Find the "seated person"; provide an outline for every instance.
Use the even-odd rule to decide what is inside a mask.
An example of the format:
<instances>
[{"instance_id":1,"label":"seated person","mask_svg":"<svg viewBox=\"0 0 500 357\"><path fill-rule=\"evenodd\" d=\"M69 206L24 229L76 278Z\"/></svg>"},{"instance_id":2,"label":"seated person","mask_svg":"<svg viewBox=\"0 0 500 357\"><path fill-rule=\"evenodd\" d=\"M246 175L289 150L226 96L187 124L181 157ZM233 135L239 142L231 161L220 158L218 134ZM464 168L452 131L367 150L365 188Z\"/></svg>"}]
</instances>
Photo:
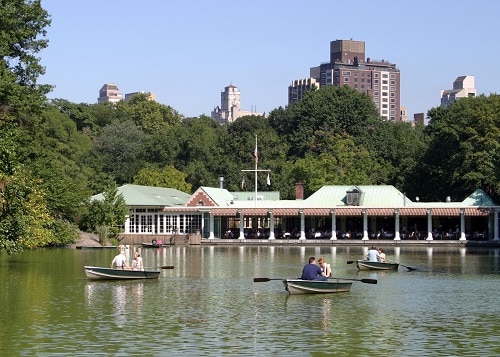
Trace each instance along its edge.
<instances>
[{"instance_id":1,"label":"seated person","mask_svg":"<svg viewBox=\"0 0 500 357\"><path fill-rule=\"evenodd\" d=\"M302 280L312 280L327 281L328 279L323 272L321 268L317 265L316 266L316 261L314 257L310 257L309 259L309 263L304 266L301 277Z\"/></svg>"}]
</instances>

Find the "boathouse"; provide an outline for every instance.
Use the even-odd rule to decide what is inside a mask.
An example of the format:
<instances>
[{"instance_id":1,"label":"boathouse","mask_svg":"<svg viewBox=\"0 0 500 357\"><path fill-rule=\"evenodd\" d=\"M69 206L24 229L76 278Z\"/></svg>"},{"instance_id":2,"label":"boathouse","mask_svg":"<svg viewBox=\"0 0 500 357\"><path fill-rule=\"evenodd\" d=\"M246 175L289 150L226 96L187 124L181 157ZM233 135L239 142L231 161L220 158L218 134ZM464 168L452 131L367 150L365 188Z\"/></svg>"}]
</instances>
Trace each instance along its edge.
<instances>
[{"instance_id":1,"label":"boathouse","mask_svg":"<svg viewBox=\"0 0 500 357\"><path fill-rule=\"evenodd\" d=\"M371 186L366 185L324 186L307 198L301 197L300 183L296 188L297 196L295 200L281 200L278 192L241 192L230 192L224 188L200 187L191 195L169 188L129 185L120 186L117 194L122 194L130 212L124 224L124 232L119 238L129 244L137 244L143 241L150 241L158 235L164 241L173 236L184 236L199 234L202 239L264 239L268 240L283 239L295 239L300 240L315 239L336 240L340 239L445 240L499 240L499 208L484 191L478 189L462 201L457 202L447 198L441 202L422 202L417 199L411 199L391 185Z\"/></svg>"}]
</instances>

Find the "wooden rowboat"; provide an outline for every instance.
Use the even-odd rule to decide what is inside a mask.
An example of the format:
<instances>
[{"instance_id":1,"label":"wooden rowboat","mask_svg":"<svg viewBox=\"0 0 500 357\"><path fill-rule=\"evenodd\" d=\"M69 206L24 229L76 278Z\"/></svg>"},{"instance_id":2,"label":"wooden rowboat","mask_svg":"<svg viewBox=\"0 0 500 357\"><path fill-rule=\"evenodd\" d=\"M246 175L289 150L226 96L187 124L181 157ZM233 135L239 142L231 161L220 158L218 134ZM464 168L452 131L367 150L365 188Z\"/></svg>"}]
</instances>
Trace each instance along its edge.
<instances>
[{"instance_id":1,"label":"wooden rowboat","mask_svg":"<svg viewBox=\"0 0 500 357\"><path fill-rule=\"evenodd\" d=\"M367 260L357 260L357 266L359 270L398 270L399 265L398 263L386 262L371 262Z\"/></svg>"},{"instance_id":2,"label":"wooden rowboat","mask_svg":"<svg viewBox=\"0 0 500 357\"><path fill-rule=\"evenodd\" d=\"M308 280L294 279L283 279L283 283L286 291L288 291L290 295L305 294L337 293L342 292L349 292L351 288L353 282L348 280L342 281L335 279L331 279L327 281Z\"/></svg>"},{"instance_id":3,"label":"wooden rowboat","mask_svg":"<svg viewBox=\"0 0 500 357\"><path fill-rule=\"evenodd\" d=\"M163 243L157 244L159 243L153 244L155 243L143 243L145 242L141 243L142 247L145 248L161 248L163 245Z\"/></svg>"},{"instance_id":4,"label":"wooden rowboat","mask_svg":"<svg viewBox=\"0 0 500 357\"><path fill-rule=\"evenodd\" d=\"M160 274L160 270L145 270L141 271L137 270L121 269L117 269L102 267L85 266L85 272L88 279L95 280L121 280L144 279L158 279Z\"/></svg>"}]
</instances>

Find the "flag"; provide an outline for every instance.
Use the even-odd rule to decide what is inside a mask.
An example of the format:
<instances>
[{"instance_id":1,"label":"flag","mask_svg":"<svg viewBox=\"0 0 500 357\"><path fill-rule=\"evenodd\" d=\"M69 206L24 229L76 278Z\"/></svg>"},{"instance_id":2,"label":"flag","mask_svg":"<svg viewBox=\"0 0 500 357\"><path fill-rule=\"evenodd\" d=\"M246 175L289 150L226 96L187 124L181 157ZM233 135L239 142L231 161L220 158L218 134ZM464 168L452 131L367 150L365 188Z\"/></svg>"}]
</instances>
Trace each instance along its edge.
<instances>
[{"instance_id":1,"label":"flag","mask_svg":"<svg viewBox=\"0 0 500 357\"><path fill-rule=\"evenodd\" d=\"M241 184L241 189L244 190L245 186L245 180L244 176L243 176Z\"/></svg>"},{"instance_id":2,"label":"flag","mask_svg":"<svg viewBox=\"0 0 500 357\"><path fill-rule=\"evenodd\" d=\"M268 172L267 179L267 185L270 186L271 185L270 176Z\"/></svg>"},{"instance_id":3,"label":"flag","mask_svg":"<svg viewBox=\"0 0 500 357\"><path fill-rule=\"evenodd\" d=\"M258 163L258 154L257 141L257 137L256 135L255 148L253 155L255 159L255 162Z\"/></svg>"}]
</instances>

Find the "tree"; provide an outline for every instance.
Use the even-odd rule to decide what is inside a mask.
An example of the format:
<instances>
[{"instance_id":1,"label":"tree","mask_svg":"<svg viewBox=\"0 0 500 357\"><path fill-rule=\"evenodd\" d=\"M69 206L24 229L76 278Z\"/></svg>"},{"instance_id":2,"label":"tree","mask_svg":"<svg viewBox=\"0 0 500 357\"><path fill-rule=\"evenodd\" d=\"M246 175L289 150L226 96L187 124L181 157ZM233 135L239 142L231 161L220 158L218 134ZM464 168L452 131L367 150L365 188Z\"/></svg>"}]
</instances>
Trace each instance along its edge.
<instances>
[{"instance_id":1,"label":"tree","mask_svg":"<svg viewBox=\"0 0 500 357\"><path fill-rule=\"evenodd\" d=\"M85 229L91 231L98 233L101 243L105 243L109 239L115 239L122 230L123 224L125 222L128 211L125 200L121 194L119 194L116 185L110 185L102 194L101 198L91 200L86 203L86 213L83 218L82 224Z\"/></svg>"},{"instance_id":2,"label":"tree","mask_svg":"<svg viewBox=\"0 0 500 357\"><path fill-rule=\"evenodd\" d=\"M325 132L346 133L355 138L363 136L374 125L380 121L376 108L370 97L346 86L329 86L314 91L308 92L301 101L293 104L284 110L271 111L269 119L271 125L290 145L290 155L294 157L303 157L310 147L315 133L321 131Z\"/></svg>"},{"instance_id":3,"label":"tree","mask_svg":"<svg viewBox=\"0 0 500 357\"><path fill-rule=\"evenodd\" d=\"M151 134L157 132L163 133L172 127L180 123L182 116L170 106L158 103L149 98L150 94L148 93L141 93L132 96L129 101L118 103L117 107L120 109L125 111L139 128L146 134Z\"/></svg>"},{"instance_id":4,"label":"tree","mask_svg":"<svg viewBox=\"0 0 500 357\"><path fill-rule=\"evenodd\" d=\"M119 184L123 184L132 182L134 176L143 166L145 159L145 142L150 138L131 121L128 120L123 122L115 121L102 129L99 135L94 141L94 148L102 161L104 171L112 176L115 182Z\"/></svg>"},{"instance_id":5,"label":"tree","mask_svg":"<svg viewBox=\"0 0 500 357\"><path fill-rule=\"evenodd\" d=\"M140 170L134 178L134 184L140 185L173 188L188 193L192 193L192 186L186 182L186 176L183 172L179 171L172 166L167 166L161 169L154 167L145 167Z\"/></svg>"},{"instance_id":6,"label":"tree","mask_svg":"<svg viewBox=\"0 0 500 357\"><path fill-rule=\"evenodd\" d=\"M31 1L27 0L22 1L16 0L4 0L1 7L0 18L0 89L0 119L4 120L8 117L22 122L35 113L39 112L46 99L45 95L51 90L51 86L37 84L37 78L45 73L44 67L40 65L37 53L47 47L48 40L44 39L46 32L45 28L51 24L48 13L42 8L40 0Z\"/></svg>"},{"instance_id":7,"label":"tree","mask_svg":"<svg viewBox=\"0 0 500 357\"><path fill-rule=\"evenodd\" d=\"M54 231L49 228L54 226L54 220L47 207L46 196L39 182L20 163L16 153L19 147L20 127L28 124L35 125L46 100L45 95L50 91L51 86L38 84L36 79L46 71L40 64L36 54L47 46L45 27L50 25L49 15L41 6L39 0L33 1L3 0L1 8L0 17L0 138L0 194L2 205L0 212L0 249L10 253L33 247L47 245L56 242Z\"/></svg>"},{"instance_id":8,"label":"tree","mask_svg":"<svg viewBox=\"0 0 500 357\"><path fill-rule=\"evenodd\" d=\"M476 189L481 188L497 202L500 200L500 115L500 96L493 94L489 96L482 95L475 98L462 98L447 108L434 108L429 111L430 122L426 130L431 138L429 147L422 159L422 166L416 175L420 178L420 190L425 193L425 198L430 200L441 199L446 196L451 196L457 199L463 199Z\"/></svg>"}]
</instances>

